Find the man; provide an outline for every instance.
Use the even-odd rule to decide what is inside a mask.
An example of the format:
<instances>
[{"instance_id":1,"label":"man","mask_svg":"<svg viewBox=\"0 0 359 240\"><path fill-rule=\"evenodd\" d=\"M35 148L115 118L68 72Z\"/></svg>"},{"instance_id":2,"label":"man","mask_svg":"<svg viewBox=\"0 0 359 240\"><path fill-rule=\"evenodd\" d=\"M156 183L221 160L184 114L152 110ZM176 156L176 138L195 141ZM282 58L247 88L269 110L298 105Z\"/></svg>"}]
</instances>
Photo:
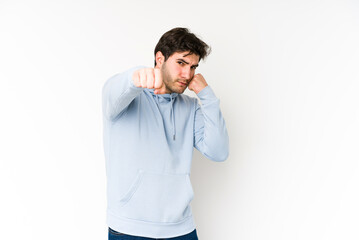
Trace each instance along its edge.
<instances>
[{"instance_id":1,"label":"man","mask_svg":"<svg viewBox=\"0 0 359 240\"><path fill-rule=\"evenodd\" d=\"M192 214L190 203L193 198L193 191L190 180L190 172L193 150L193 146L209 159L216 161L225 161L228 156L228 136L224 120L219 107L219 101L211 88L201 74L195 74L195 70L201 60L209 54L209 46L185 28L175 28L162 35L155 49L155 68L136 67L108 79L103 88L104 144L107 180L107 223L109 227L109 239L198 239ZM187 87L196 93L201 101L202 107L198 103L198 99L182 94Z\"/></svg>"}]
</instances>

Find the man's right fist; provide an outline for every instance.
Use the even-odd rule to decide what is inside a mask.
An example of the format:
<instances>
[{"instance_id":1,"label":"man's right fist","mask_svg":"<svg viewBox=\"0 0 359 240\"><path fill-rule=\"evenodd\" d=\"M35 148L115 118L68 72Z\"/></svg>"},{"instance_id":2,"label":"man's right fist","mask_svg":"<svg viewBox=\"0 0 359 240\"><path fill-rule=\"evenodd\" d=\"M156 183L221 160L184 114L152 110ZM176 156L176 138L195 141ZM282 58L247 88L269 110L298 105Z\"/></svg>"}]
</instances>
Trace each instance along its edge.
<instances>
[{"instance_id":1,"label":"man's right fist","mask_svg":"<svg viewBox=\"0 0 359 240\"><path fill-rule=\"evenodd\" d=\"M166 87L164 83L163 84L162 75L160 69L156 68L144 68L135 71L132 78L133 82L136 87L140 87L144 88L155 89L154 93L157 94L162 94L166 93Z\"/></svg>"}]
</instances>

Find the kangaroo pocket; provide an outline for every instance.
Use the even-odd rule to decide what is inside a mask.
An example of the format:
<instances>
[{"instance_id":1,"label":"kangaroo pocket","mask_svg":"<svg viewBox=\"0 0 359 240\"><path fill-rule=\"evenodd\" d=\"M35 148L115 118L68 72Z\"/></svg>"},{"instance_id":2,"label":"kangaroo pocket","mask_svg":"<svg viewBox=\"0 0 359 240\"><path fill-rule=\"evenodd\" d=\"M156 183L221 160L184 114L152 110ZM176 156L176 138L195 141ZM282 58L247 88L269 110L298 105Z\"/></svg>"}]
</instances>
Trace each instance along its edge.
<instances>
[{"instance_id":1,"label":"kangaroo pocket","mask_svg":"<svg viewBox=\"0 0 359 240\"><path fill-rule=\"evenodd\" d=\"M193 190L190 181L189 174L168 174L156 173L140 170L129 189L120 201L120 214L125 217L138 220L161 223L173 223L178 222L191 215L190 203L193 198Z\"/></svg>"}]
</instances>

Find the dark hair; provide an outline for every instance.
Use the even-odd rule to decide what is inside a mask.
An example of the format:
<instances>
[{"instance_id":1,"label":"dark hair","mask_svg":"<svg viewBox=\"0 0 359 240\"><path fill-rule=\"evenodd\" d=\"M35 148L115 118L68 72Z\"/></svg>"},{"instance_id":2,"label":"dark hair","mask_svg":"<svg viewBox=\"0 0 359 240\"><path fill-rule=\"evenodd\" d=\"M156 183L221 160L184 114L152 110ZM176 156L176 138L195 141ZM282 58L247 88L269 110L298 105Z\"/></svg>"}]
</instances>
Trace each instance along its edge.
<instances>
[{"instance_id":1,"label":"dark hair","mask_svg":"<svg viewBox=\"0 0 359 240\"><path fill-rule=\"evenodd\" d=\"M204 42L197 37L186 28L182 28L178 27L179 28L174 28L163 34L156 46L154 52L155 56L158 51L161 51L165 58L165 62L174 52L184 52L189 51L190 54L194 54L199 56L199 60L203 59L208 56L211 51L210 47ZM156 65L156 59L155 61L155 67Z\"/></svg>"}]
</instances>

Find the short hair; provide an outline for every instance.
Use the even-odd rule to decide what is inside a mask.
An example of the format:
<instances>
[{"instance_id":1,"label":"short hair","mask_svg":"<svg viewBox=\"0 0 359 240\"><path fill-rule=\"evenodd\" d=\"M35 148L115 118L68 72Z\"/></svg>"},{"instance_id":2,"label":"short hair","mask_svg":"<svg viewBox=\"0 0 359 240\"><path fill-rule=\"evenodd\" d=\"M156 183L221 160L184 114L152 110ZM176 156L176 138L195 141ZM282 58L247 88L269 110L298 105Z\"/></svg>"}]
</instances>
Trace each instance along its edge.
<instances>
[{"instance_id":1,"label":"short hair","mask_svg":"<svg viewBox=\"0 0 359 240\"><path fill-rule=\"evenodd\" d=\"M206 58L211 52L211 48L194 34L190 32L187 28L182 28L178 27L170 30L163 34L160 39L155 48L154 53L155 57L158 51L161 51L165 58L165 61L173 54L176 52L184 52L189 51L189 54L194 54L199 56L199 60ZM155 60L155 67L156 65L156 58Z\"/></svg>"}]
</instances>

